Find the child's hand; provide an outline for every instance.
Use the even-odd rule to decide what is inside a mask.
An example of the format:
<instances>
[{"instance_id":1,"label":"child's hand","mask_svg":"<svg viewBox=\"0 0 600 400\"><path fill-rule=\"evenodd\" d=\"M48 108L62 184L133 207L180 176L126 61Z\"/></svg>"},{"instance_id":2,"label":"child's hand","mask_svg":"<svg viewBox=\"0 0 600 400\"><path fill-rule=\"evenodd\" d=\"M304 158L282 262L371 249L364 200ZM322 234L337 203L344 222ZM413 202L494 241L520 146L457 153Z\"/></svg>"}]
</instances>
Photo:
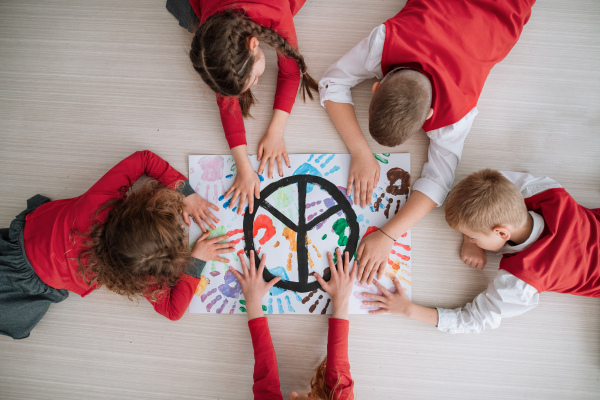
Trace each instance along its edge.
<instances>
[{"instance_id":1,"label":"child's hand","mask_svg":"<svg viewBox=\"0 0 600 400\"><path fill-rule=\"evenodd\" d=\"M352 193L352 188L354 188L354 203L359 204L363 208L371 203L371 199L374 187L375 188L379 180L380 170L380 165L370 152L367 152L362 155L356 156L352 156L350 165L347 189L347 194L349 197Z\"/></svg>"},{"instance_id":2,"label":"child's hand","mask_svg":"<svg viewBox=\"0 0 600 400\"><path fill-rule=\"evenodd\" d=\"M279 176L283 177L283 160L288 168L291 167L286 148L282 132L267 131L267 132L259 142L258 147L257 158L260 162L258 169L258 174L262 174L266 164L268 167L268 177L272 179L275 162L277 162Z\"/></svg>"},{"instance_id":3,"label":"child's hand","mask_svg":"<svg viewBox=\"0 0 600 400\"><path fill-rule=\"evenodd\" d=\"M375 285L382 293L382 295L375 294L366 292L361 294L372 299L375 301L363 301L363 304L369 306L378 307L378 309L369 311L370 314L379 314L386 313L399 314L405 316L409 316L411 307L413 304L405 293L406 289L402 287L399 280L395 277L393 280L397 292L393 293L388 290L376 280L373 281Z\"/></svg>"},{"instance_id":4,"label":"child's hand","mask_svg":"<svg viewBox=\"0 0 600 400\"><path fill-rule=\"evenodd\" d=\"M332 254L328 252L328 257L331 274L330 280L326 282L319 273L315 273L315 277L325 292L331 296L332 302L332 318L348 319L349 298L353 289L353 284L356 278L356 268L354 268L354 263L350 264L348 251L344 253L344 260L342 263L341 251L338 247L336 250L337 256L337 269L334 263Z\"/></svg>"},{"instance_id":5,"label":"child's hand","mask_svg":"<svg viewBox=\"0 0 600 400\"><path fill-rule=\"evenodd\" d=\"M281 280L281 277L276 277L267 283L263 279L263 275L266 259L266 255L263 254L258 270L255 266L254 250L250 250L250 269L247 268L244 256L240 257L242 268L242 274L232 267L228 268L236 277L241 284L246 303L246 308L249 320L263 316L262 307L262 299L265 295L275 284Z\"/></svg>"},{"instance_id":6,"label":"child's hand","mask_svg":"<svg viewBox=\"0 0 600 400\"><path fill-rule=\"evenodd\" d=\"M460 255L463 262L471 266L481 270L484 268L487 262L487 257L485 251L479 247L474 243L471 242L468 236L463 234L463 242Z\"/></svg>"},{"instance_id":7,"label":"child's hand","mask_svg":"<svg viewBox=\"0 0 600 400\"><path fill-rule=\"evenodd\" d=\"M254 198L260 198L260 180L258 176L248 162L248 167L240 167L232 185L223 197L228 198L233 192L233 195L230 201L229 207L231 210L239 197L239 204L237 213L240 215L244 212L246 201L248 201L249 211L252 214L254 207Z\"/></svg>"},{"instance_id":8,"label":"child's hand","mask_svg":"<svg viewBox=\"0 0 600 400\"><path fill-rule=\"evenodd\" d=\"M220 209L215 205L209 202L196 193L184 198L183 207L183 216L185 223L189 226L191 225L190 216L191 215L195 221L200 227L203 232L207 232L208 229L203 225L209 226L212 230L216 229L215 223L219 223L219 219L215 217L209 209L210 207L216 211Z\"/></svg>"},{"instance_id":9,"label":"child's hand","mask_svg":"<svg viewBox=\"0 0 600 400\"><path fill-rule=\"evenodd\" d=\"M221 257L218 255L233 252L235 245L230 242L219 242L229 239L227 235L220 236L215 238L207 239L211 232L205 232L195 243L190 254L193 257L205 261L215 260L220 262L229 263L229 260Z\"/></svg>"},{"instance_id":10,"label":"child's hand","mask_svg":"<svg viewBox=\"0 0 600 400\"><path fill-rule=\"evenodd\" d=\"M371 284L376 274L380 280L387 265L387 262L393 246L394 241L378 230L374 232L362 240L357 251L357 258L359 261L357 278L363 284L367 283Z\"/></svg>"}]
</instances>

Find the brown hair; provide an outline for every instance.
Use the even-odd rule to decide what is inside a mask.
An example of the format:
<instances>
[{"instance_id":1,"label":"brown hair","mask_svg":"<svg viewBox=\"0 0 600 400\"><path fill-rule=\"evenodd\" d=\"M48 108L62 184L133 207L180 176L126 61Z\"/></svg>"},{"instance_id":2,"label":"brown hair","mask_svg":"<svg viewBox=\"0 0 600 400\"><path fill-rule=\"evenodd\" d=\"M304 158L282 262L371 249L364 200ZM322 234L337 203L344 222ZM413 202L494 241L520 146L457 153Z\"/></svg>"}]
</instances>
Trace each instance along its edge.
<instances>
[{"instance_id":1,"label":"brown hair","mask_svg":"<svg viewBox=\"0 0 600 400\"><path fill-rule=\"evenodd\" d=\"M340 383L340 377L338 372L338 377L337 381L333 387L328 387L326 381L326 370L327 356L322 362L321 362L316 371L310 382L311 386L310 397L300 395L299 400L309 399L310 400L338 400L341 394L334 397L334 393Z\"/></svg>"},{"instance_id":2,"label":"brown hair","mask_svg":"<svg viewBox=\"0 0 600 400\"><path fill-rule=\"evenodd\" d=\"M396 72L391 71L381 83L380 87L376 90L372 98L369 109L369 130L372 137L381 145L392 147L403 143L423 126L431 106L432 93L431 84L426 76L414 70L404 69Z\"/></svg>"},{"instance_id":3,"label":"brown hair","mask_svg":"<svg viewBox=\"0 0 600 400\"><path fill-rule=\"evenodd\" d=\"M264 27L250 20L242 10L238 11L227 10L211 16L196 30L189 55L195 70L199 73L205 83L215 92L223 96L238 96L244 118L250 116L249 109L254 104L255 99L250 89L242 91L249 78L255 62L253 55L249 48L248 43L249 38L255 37L275 48L277 52L295 60L302 73L301 89L303 100L306 101L306 96L313 100L312 91L318 92L318 86L315 80L306 72L307 68L303 56L282 37L274 31Z\"/></svg>"},{"instance_id":4,"label":"brown hair","mask_svg":"<svg viewBox=\"0 0 600 400\"><path fill-rule=\"evenodd\" d=\"M184 240L184 231L181 225L181 215L184 195L161 185L154 180L148 180L141 187L122 197L105 203L94 215L95 222L84 236L84 249L77 257L80 275L89 286L96 283L106 286L110 290L130 298L140 295L148 295L152 301L156 301L178 281L180 275L189 265L189 249ZM102 223L98 215L108 210L106 218Z\"/></svg>"},{"instance_id":5,"label":"brown hair","mask_svg":"<svg viewBox=\"0 0 600 400\"><path fill-rule=\"evenodd\" d=\"M497 226L505 224L511 224L518 228L526 224L528 212L522 195L518 188L498 171L489 169L484 169L471 174L454 187L448 197L445 209L445 217L448 224L454 229L462 227L478 232L487 233Z\"/></svg>"}]
</instances>

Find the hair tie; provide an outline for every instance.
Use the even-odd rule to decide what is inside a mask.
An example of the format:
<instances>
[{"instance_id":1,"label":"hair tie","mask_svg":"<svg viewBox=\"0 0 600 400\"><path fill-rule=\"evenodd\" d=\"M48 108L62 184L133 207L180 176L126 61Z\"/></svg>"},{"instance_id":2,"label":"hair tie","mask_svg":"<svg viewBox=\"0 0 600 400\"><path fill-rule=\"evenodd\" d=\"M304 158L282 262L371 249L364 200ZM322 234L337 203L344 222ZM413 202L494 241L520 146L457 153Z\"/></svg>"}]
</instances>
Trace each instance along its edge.
<instances>
[{"instance_id":1,"label":"hair tie","mask_svg":"<svg viewBox=\"0 0 600 400\"><path fill-rule=\"evenodd\" d=\"M302 71L302 75L306 75L307 73L307 71L303 72Z\"/></svg>"}]
</instances>

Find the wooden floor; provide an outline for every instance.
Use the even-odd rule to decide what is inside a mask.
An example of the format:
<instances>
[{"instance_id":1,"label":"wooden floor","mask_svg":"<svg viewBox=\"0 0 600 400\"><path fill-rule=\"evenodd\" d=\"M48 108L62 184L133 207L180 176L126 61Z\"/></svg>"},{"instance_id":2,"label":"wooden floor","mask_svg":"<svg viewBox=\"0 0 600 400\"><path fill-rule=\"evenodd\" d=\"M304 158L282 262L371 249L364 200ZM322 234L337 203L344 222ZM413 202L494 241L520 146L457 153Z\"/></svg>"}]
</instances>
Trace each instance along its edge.
<instances>
[{"instance_id":1,"label":"wooden floor","mask_svg":"<svg viewBox=\"0 0 600 400\"><path fill-rule=\"evenodd\" d=\"M25 207L25 200L38 192L54 199L74 197L88 189L105 171L135 150L151 149L185 173L189 154L228 153L213 95L193 71L186 55L191 37L165 9L163 0L96 1L38 0L0 0L0 227L5 226ZM251 399L253 355L245 316L186 315L175 324L155 313L147 301L131 302L102 289L83 299L75 295L51 309L27 340L17 341L0 336L0 399ZM600 300L544 293L537 308L481 335L447 335L421 323L395 316L351 316L350 355L357 399L598 399L600 388ZM600 3L596 0L538 1L521 39L509 56L492 71L479 102L479 113L465 147L457 179L483 167L522 171L554 177L583 205L600 208ZM413 301L428 306L458 307L475 297L494 275L500 258L492 255L484 272L465 267L457 257L461 237L445 224L442 209L436 209L413 229ZM400 10L404 1L309 0L295 19L299 42L312 75L316 77L379 24ZM327 320L325 316L270 316L269 321L278 357L283 394L306 389L314 369L325 354ZM289 153L326 152L348 152L318 101L304 104L298 99L284 135ZM249 148L253 153L269 122L277 70L272 52L268 52L267 72L255 93L260 102L247 124ZM418 177L426 157L428 138L420 134L392 151L411 153L413 177ZM365 82L353 90L360 124L366 132L371 82ZM387 150L368 139L374 152Z\"/></svg>"}]
</instances>

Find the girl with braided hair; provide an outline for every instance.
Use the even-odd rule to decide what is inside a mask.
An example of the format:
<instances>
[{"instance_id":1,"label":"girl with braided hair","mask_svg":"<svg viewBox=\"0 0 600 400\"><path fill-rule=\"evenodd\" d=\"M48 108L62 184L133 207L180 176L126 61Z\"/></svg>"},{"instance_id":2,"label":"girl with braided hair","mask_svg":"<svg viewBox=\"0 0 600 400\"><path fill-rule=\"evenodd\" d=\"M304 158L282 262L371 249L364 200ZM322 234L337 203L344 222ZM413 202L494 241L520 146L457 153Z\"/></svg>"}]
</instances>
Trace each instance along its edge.
<instances>
[{"instance_id":1,"label":"girl with braided hair","mask_svg":"<svg viewBox=\"0 0 600 400\"><path fill-rule=\"evenodd\" d=\"M299 53L293 19L306 0L188 0L199 20L200 24L195 33L190 50L190 57L194 67L204 81L216 94L225 135L236 162L237 172L233 185L224 196L233 195L230 204L231 209L239 198L238 214L243 214L247 200L250 212L253 211L254 196L260 197L260 182L249 161L247 153L244 123L242 118L250 115L249 109L255 103L251 87L257 84L265 68L265 56L259 44L264 43L276 49L279 70L271 123L258 145L257 157L260 162L257 173L262 174L266 165L271 179L276 162L279 174L283 177L283 162L290 167L283 136L283 131L297 94L299 85L304 100L308 97L313 100L312 91L317 92L317 84L308 73L303 56ZM181 17L175 10L183 7L182 0L168 0L167 7L180 21L183 26L188 18Z\"/></svg>"},{"instance_id":2,"label":"girl with braided hair","mask_svg":"<svg viewBox=\"0 0 600 400\"><path fill-rule=\"evenodd\" d=\"M133 298L141 295L147 298L159 313L172 320L181 318L193 297L206 261L213 259L226 262L220 255L234 250L230 242L219 243L227 236L208 239L208 231L200 221L213 228L218 221L208 208L219 209L195 193L184 176L174 169L165 161L150 151L140 151L131 155L112 168L85 193L75 198L52 201L39 194L28 200L28 208L13 220L9 229L0 229L0 333L16 339L26 338L48 310L50 304L64 301L70 291L84 297L102 285L119 294ZM189 225L191 215L206 232L190 251L186 238L184 222ZM144 174L151 178L127 193L129 188Z\"/></svg>"}]
</instances>

